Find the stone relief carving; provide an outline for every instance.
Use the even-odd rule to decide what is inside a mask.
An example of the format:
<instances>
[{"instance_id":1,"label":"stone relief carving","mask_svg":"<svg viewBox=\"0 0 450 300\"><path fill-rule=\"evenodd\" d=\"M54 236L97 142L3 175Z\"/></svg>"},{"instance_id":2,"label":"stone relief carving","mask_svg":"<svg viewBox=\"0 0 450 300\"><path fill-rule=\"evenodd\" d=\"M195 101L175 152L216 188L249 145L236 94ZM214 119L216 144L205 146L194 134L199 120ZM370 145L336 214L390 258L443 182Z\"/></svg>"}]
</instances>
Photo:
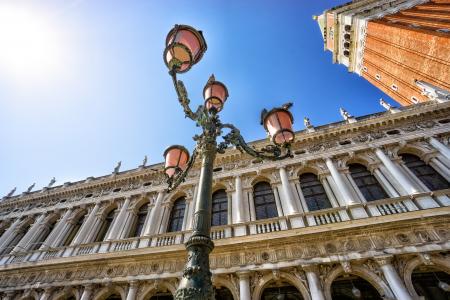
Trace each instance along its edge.
<instances>
[{"instance_id":1,"label":"stone relief carving","mask_svg":"<svg viewBox=\"0 0 450 300\"><path fill-rule=\"evenodd\" d=\"M384 277L383 273L379 267L377 263L370 259L363 263L364 268L365 267L374 273L379 277L385 280Z\"/></svg>"},{"instance_id":2,"label":"stone relief carving","mask_svg":"<svg viewBox=\"0 0 450 300\"><path fill-rule=\"evenodd\" d=\"M345 273L351 273L352 271L352 267L350 262L348 261L341 261L341 265Z\"/></svg>"}]
</instances>

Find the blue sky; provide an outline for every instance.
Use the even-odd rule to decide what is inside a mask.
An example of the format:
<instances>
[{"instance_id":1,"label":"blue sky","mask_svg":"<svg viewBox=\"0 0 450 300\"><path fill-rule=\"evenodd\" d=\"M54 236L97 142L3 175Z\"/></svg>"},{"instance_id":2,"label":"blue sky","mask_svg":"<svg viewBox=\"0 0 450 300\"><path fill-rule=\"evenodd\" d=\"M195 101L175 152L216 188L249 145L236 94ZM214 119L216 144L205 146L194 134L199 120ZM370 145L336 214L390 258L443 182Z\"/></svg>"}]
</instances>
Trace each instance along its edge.
<instances>
[{"instance_id":1,"label":"blue sky","mask_svg":"<svg viewBox=\"0 0 450 300\"><path fill-rule=\"evenodd\" d=\"M363 79L347 71L345 67L332 64L330 52L324 52L320 31L311 16L346 1L331 0L311 1L184 1L123 1L101 0L91 1L13 0L0 2L0 11L6 12L13 11L12 24L4 23L0 36L0 196L17 186L17 194L35 182L37 190L48 184L52 177L56 177L56 185L89 177L110 174L118 161L122 161L122 170L135 168L147 154L151 163L161 162L164 149L171 144L181 144L191 149L195 145L191 137L199 131L192 122L184 118L162 58L165 37L174 24L188 24L203 31L209 48L201 62L180 78L186 83L193 105L202 104L202 90L211 72L228 87L230 96L221 115L222 121L236 124L248 141L264 138L265 134L259 123L260 111L290 101L294 101L295 130L303 129L303 117L308 115L315 126L341 120L338 109L341 105L354 115L358 116L380 111L378 99L386 96ZM20 38L19 48L10 48ZM9 35L10 42L6 43L3 35Z\"/></svg>"}]
</instances>

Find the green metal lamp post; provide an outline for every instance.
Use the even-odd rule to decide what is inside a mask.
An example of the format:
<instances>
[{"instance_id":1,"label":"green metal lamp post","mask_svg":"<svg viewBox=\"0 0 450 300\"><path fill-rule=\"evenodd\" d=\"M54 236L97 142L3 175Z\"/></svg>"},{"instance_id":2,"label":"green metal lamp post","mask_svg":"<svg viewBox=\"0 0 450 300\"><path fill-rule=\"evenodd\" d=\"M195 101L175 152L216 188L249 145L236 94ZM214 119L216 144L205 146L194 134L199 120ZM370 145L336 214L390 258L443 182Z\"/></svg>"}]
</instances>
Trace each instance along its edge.
<instances>
[{"instance_id":1,"label":"green metal lamp post","mask_svg":"<svg viewBox=\"0 0 450 300\"><path fill-rule=\"evenodd\" d=\"M177 291L174 299L214 299L214 291L211 280L211 274L209 266L209 254L213 249L214 245L210 238L213 167L215 158L217 153L223 153L228 146L233 145L238 149L260 159L279 160L291 157L290 145L294 139L294 133L292 128L293 118L289 110L291 103L286 104L279 108L275 108L269 111L263 110L261 116L261 123L269 134L273 144L258 150L248 145L234 125L221 122L218 114L223 108L228 96L227 88L223 83L216 81L213 74L209 79L203 91L204 105L200 105L195 112L191 110L186 89L182 81L177 79L177 74L186 72L200 60L207 48L202 32L186 25L175 25L166 38L166 47L164 53L164 60L169 70L180 103L184 110L186 116L195 122L202 129L202 133L193 137L197 144L191 156L185 147L177 145L169 147L164 153L165 161L165 170L168 180L168 193L178 187L185 179L196 158L200 157L202 161L197 198L193 219L193 233L185 245L188 252L187 262ZM230 131L222 136L224 130ZM216 141L221 136L220 144Z\"/></svg>"}]
</instances>

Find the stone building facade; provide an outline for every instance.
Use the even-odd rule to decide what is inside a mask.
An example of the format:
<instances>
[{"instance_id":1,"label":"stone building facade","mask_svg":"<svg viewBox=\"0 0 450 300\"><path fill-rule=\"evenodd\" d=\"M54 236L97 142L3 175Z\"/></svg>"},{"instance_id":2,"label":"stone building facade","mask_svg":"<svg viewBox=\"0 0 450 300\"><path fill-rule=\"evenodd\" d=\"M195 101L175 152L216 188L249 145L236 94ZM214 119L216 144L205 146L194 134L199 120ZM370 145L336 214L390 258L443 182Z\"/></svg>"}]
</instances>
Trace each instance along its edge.
<instances>
[{"instance_id":1,"label":"stone building facade","mask_svg":"<svg viewBox=\"0 0 450 300\"><path fill-rule=\"evenodd\" d=\"M347 66L349 71L356 73L364 78L402 105L408 105L430 100L443 90L450 90L450 2L446 0L361 0L352 2L327 10L317 18L324 40L325 49L333 52L333 62ZM444 92L448 99L450 94Z\"/></svg>"},{"instance_id":2,"label":"stone building facade","mask_svg":"<svg viewBox=\"0 0 450 300\"><path fill-rule=\"evenodd\" d=\"M294 158L276 162L260 162L232 148L217 156L215 161L212 230L211 236L215 244L210 260L217 299L251 300L264 299L354 299L360 293L363 299L447 299L444 290L450 282L450 147L450 103L429 102L351 119L318 127L309 125L307 129L297 132L293 148ZM167 194L162 163L57 186L3 198L0 204L0 294L3 300L33 300L171 299L177 287L186 258L184 243L191 234L193 209L196 199L199 165L195 166L186 181L174 192ZM268 141L255 141L254 146L265 146Z\"/></svg>"}]
</instances>

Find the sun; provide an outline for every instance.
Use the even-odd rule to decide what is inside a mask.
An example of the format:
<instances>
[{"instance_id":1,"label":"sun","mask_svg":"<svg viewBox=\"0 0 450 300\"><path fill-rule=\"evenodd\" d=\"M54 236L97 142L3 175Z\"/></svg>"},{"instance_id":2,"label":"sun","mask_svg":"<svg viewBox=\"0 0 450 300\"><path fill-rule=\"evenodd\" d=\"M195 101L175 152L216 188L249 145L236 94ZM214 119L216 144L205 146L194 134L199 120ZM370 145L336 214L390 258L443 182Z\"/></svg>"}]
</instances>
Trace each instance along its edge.
<instances>
[{"instance_id":1,"label":"sun","mask_svg":"<svg viewBox=\"0 0 450 300\"><path fill-rule=\"evenodd\" d=\"M24 7L15 6L11 4L0 4L0 74L6 78L21 81L38 81L47 80L61 71L62 65L63 44L61 40L61 35L56 25L51 22L50 18L44 14L39 14L36 10L28 9Z\"/></svg>"}]
</instances>

